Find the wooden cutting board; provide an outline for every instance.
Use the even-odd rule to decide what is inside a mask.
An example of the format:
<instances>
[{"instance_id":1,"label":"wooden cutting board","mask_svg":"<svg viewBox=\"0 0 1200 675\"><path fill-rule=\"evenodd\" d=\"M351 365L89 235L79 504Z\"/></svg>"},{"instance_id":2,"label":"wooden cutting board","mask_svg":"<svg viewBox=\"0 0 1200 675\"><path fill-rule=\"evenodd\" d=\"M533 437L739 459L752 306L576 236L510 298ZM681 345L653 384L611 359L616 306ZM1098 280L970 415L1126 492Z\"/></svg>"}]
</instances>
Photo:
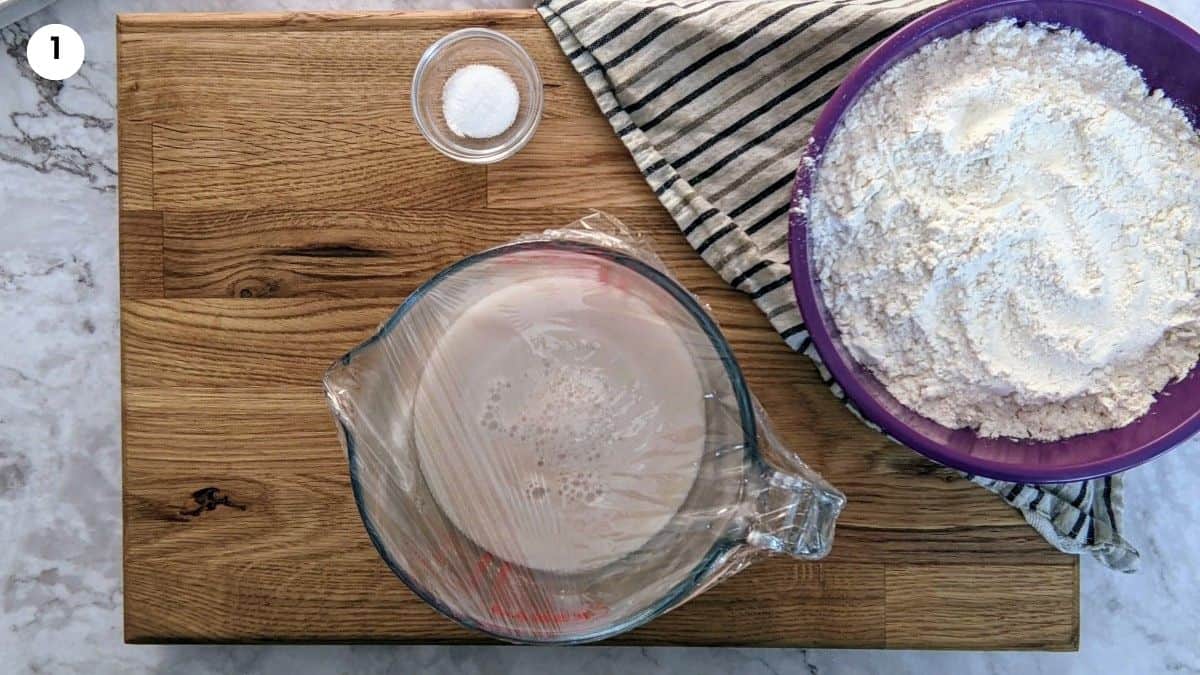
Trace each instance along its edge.
<instances>
[{"instance_id":1,"label":"wooden cutting board","mask_svg":"<svg viewBox=\"0 0 1200 675\"><path fill-rule=\"evenodd\" d=\"M532 11L453 13L126 15L118 18L121 282L123 375L125 636L131 642L384 641L435 643L484 641L428 608L391 574L368 541L353 504L344 457L318 383L324 367L371 332L416 285L453 260L530 231L565 225L594 208L604 208L647 236L681 281L713 307L755 391L787 442L849 496L832 556L818 564L766 558L687 605L613 642L632 644L837 646L842 647L1075 649L1079 632L1077 559L1055 552L999 499L869 431L830 396L807 359L788 350L747 298L729 288L694 254L649 189L546 29ZM413 125L408 103L410 77L423 48L450 30L472 25L498 27L533 53L545 80L545 116L534 140L517 157L487 168L454 163L427 146Z\"/></svg>"}]
</instances>

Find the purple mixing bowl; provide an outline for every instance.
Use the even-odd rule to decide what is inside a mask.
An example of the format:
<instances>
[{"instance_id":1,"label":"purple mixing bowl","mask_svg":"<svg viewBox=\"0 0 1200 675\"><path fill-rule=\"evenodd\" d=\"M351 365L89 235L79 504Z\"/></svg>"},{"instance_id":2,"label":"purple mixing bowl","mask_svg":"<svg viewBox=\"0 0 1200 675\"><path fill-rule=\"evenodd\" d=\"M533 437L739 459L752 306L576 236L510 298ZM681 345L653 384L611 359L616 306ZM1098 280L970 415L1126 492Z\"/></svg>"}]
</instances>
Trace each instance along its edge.
<instances>
[{"instance_id":1,"label":"purple mixing bowl","mask_svg":"<svg viewBox=\"0 0 1200 675\"><path fill-rule=\"evenodd\" d=\"M794 289L813 343L832 375L863 415L907 446L940 463L978 475L1018 482L1063 482L1107 475L1136 466L1184 441L1200 429L1200 366L1182 380L1167 386L1146 415L1125 427L1050 443L982 438L969 430L953 430L933 422L900 404L871 373L861 367L841 344L810 264L806 213L799 207L811 188L814 170L807 159L819 157L842 117L862 91L883 71L928 43L1003 18L1059 24L1081 30L1089 39L1126 55L1130 63L1141 69L1150 87L1162 89L1186 111L1195 126L1200 120L1200 35L1169 15L1134 0L955 0L908 25L880 45L848 76L817 120L808 154L797 173L790 226L790 252Z\"/></svg>"}]
</instances>

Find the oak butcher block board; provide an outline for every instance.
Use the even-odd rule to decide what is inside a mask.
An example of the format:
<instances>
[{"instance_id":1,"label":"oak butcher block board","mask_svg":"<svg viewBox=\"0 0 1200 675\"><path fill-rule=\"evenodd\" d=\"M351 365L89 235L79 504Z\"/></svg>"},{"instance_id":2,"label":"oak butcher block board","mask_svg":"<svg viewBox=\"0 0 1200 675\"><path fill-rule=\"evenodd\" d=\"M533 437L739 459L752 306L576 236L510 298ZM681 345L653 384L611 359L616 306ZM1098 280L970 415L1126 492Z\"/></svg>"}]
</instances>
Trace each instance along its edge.
<instances>
[{"instance_id":1,"label":"oak butcher block board","mask_svg":"<svg viewBox=\"0 0 1200 675\"><path fill-rule=\"evenodd\" d=\"M767 558L679 609L613 641L626 644L741 645L1074 650L1079 632L1077 560L1054 551L997 498L869 431L830 396L807 359L788 350L748 298L730 289L694 254L655 198L546 29L532 11L456 13L126 15L119 18L120 263L122 296L125 632L128 642L361 641L467 644L485 640L435 613L393 576L368 540L353 503L345 460L318 382L325 366L368 335L415 287L447 263L520 234L563 225L598 207L647 235L682 283L713 306L752 385L787 442L849 496L832 556L818 564ZM443 158L421 139L408 108L409 82L421 51L446 32L473 24L501 29L522 43L539 63L545 82L545 116L534 140L514 158L486 168Z\"/></svg>"}]
</instances>

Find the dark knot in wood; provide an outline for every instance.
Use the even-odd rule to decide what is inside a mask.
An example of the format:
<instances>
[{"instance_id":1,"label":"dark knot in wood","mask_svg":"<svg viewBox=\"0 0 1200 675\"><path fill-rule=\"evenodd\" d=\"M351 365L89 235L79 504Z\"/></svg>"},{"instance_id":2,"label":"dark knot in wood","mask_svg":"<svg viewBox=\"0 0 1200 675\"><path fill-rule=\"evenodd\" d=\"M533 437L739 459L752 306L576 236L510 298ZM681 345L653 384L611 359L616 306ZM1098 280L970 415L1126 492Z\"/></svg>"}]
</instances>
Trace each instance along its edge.
<instances>
[{"instance_id":1,"label":"dark knot in wood","mask_svg":"<svg viewBox=\"0 0 1200 675\"><path fill-rule=\"evenodd\" d=\"M355 258L386 257L388 253L351 245L330 245L328 246L313 246L294 248L279 251L277 255L284 256L339 258Z\"/></svg>"},{"instance_id":2,"label":"dark knot in wood","mask_svg":"<svg viewBox=\"0 0 1200 675\"><path fill-rule=\"evenodd\" d=\"M240 510L246 510L246 505L235 502L218 488L210 486L194 491L191 496L197 506L193 508L180 510L180 515L191 517L198 516L207 511L212 511L221 506L233 508Z\"/></svg>"}]
</instances>

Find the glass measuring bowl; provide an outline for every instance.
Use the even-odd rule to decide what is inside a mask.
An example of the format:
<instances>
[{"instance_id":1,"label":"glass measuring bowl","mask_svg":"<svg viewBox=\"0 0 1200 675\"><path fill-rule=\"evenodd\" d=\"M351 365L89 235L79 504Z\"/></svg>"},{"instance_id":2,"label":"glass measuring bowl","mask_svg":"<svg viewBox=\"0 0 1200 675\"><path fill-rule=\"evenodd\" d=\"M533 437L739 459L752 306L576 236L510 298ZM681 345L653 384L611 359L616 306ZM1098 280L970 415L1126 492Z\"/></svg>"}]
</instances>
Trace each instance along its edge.
<instances>
[{"instance_id":1,"label":"glass measuring bowl","mask_svg":"<svg viewBox=\"0 0 1200 675\"><path fill-rule=\"evenodd\" d=\"M631 253L591 242L545 239L509 244L471 256L445 269L411 295L374 336L336 362L325 375L325 388L348 456L353 492L368 535L388 565L415 593L444 614L466 626L509 641L528 643L574 643L598 640L631 629L680 604L766 550L814 560L827 554L844 497L778 444L749 393L736 360L714 321L688 292L655 266ZM636 550L599 567L578 572L556 572L528 567L484 549L461 532L439 503L422 469L413 423L414 399L440 340L466 309L504 288L546 276L595 275L654 307L687 347L703 390L703 449L697 461L695 481L669 523Z\"/></svg>"}]
</instances>

